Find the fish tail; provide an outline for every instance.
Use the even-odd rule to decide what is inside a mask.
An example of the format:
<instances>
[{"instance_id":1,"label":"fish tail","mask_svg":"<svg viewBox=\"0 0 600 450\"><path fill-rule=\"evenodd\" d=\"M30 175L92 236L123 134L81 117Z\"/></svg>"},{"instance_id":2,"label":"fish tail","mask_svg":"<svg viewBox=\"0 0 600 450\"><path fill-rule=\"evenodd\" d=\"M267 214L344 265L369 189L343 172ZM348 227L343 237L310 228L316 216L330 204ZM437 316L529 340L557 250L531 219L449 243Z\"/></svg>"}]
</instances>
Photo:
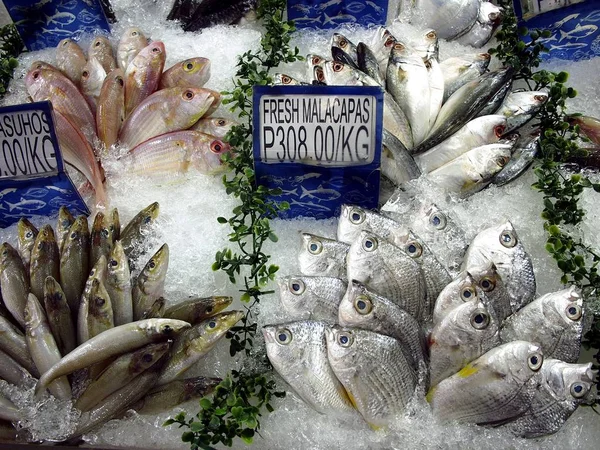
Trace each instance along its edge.
<instances>
[{"instance_id":1,"label":"fish tail","mask_svg":"<svg viewBox=\"0 0 600 450\"><path fill-rule=\"evenodd\" d=\"M304 198L305 196L309 195L309 193L307 189L303 186L301 185L302 192L300 196L300 198Z\"/></svg>"},{"instance_id":2,"label":"fish tail","mask_svg":"<svg viewBox=\"0 0 600 450\"><path fill-rule=\"evenodd\" d=\"M17 204L12 204L8 202L5 203L9 206L9 211L13 212L11 211L17 207Z\"/></svg>"}]
</instances>

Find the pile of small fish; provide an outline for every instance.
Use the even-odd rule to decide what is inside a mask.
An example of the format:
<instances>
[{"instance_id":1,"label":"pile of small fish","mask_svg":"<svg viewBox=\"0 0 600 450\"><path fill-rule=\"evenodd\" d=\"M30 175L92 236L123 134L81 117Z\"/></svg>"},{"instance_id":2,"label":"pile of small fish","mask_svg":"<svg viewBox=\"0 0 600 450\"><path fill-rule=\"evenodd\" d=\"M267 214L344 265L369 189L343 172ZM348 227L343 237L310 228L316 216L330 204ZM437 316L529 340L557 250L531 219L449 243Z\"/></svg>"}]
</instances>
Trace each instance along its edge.
<instances>
[{"instance_id":1,"label":"pile of small fish","mask_svg":"<svg viewBox=\"0 0 600 450\"><path fill-rule=\"evenodd\" d=\"M367 86L379 86L384 88L384 100L382 174L388 185L398 186L423 174L432 181L461 196L469 195L482 189L490 183L504 184L518 177L531 164L538 148L539 132L529 130L521 137L513 131L531 121L548 98L548 93L539 91L511 91L513 69L507 68L485 73L491 58L488 53L438 60L438 36L435 30L426 30L417 41L410 44L393 36L386 28L380 27L371 46L361 42L357 45L341 34L334 33L331 46L332 60L316 55L308 55L308 80L314 84ZM276 74L275 84L292 85L305 83L284 74Z\"/></svg>"},{"instance_id":2,"label":"pile of small fish","mask_svg":"<svg viewBox=\"0 0 600 450\"><path fill-rule=\"evenodd\" d=\"M401 15L411 15L417 12L426 26L436 29L441 38L451 41L456 41L462 44L480 48L488 42L501 23L503 8L498 6L487 0L410 0L410 5L406 0L401 3Z\"/></svg>"},{"instance_id":3,"label":"pile of small fish","mask_svg":"<svg viewBox=\"0 0 600 450\"><path fill-rule=\"evenodd\" d=\"M149 259L136 278L131 275L130 267L144 252L147 237L159 213L159 203L153 203L141 211L122 229L116 208L107 216L98 211L89 230L86 216L73 217L65 207L61 208L55 233L50 225L44 225L39 231L24 217L18 224L18 250L5 241L0 248L0 285L3 301L0 317L2 330L0 342L0 378L25 389L35 387L35 400L39 399L47 389L59 400L70 401L81 413L77 426L68 436L58 436L56 440L72 440L113 418L120 417L131 408L142 414L151 414L167 410L185 401L206 395L221 381L216 378L183 378L189 369L213 348L216 343L244 314L240 311L221 312L233 302L231 297L218 296L188 299L165 310L164 287L169 258L169 249L166 243ZM16 423L24 419L21 411L5 397L0 396L0 419ZM31 377L39 378L37 385Z\"/></svg>"},{"instance_id":4,"label":"pile of small fish","mask_svg":"<svg viewBox=\"0 0 600 450\"><path fill-rule=\"evenodd\" d=\"M268 357L279 374L304 401L319 412L331 414L356 414L355 408L372 427L386 426L406 411L411 401L427 398L436 419L507 427L521 437L537 437L556 432L582 402L590 399L596 373L590 364L576 364L580 351L584 317L583 300L574 287L536 297L536 284L531 260L510 221L480 231L469 244L458 224L436 206L413 199L411 206L401 211L389 204L385 215L355 206L343 205L335 240L302 232L303 245L299 257L301 275L279 279L281 303L291 322L263 327Z\"/></svg>"},{"instance_id":5,"label":"pile of small fish","mask_svg":"<svg viewBox=\"0 0 600 450\"><path fill-rule=\"evenodd\" d=\"M102 155L114 150L116 144L129 150L123 158L126 162L128 173L182 173L193 167L202 172L211 173L220 167L222 154L230 150L229 145L221 140L233 123L225 119L208 117L218 108L221 100L218 92L201 87L210 79L210 60L200 57L191 58L180 62L163 72L166 58L165 45L159 41L149 42L139 28L128 28L122 36L115 56L110 42L105 36L98 36L91 42L87 57L77 43L69 39L62 40L56 48L56 66L42 61L33 62L26 76L26 86L33 101L49 100L53 104L58 139L65 161L83 174L95 189L97 206L106 206L106 196L104 188L105 175L99 160Z\"/></svg>"}]
</instances>

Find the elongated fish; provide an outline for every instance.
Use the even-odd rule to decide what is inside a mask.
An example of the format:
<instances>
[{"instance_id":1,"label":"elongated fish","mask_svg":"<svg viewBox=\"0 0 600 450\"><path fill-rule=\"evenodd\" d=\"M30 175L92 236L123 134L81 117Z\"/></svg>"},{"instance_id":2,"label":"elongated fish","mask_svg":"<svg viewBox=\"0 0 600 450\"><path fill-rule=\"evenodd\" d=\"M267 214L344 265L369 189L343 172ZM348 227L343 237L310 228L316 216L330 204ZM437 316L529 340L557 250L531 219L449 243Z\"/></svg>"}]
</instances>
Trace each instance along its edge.
<instances>
[{"instance_id":1,"label":"elongated fish","mask_svg":"<svg viewBox=\"0 0 600 450\"><path fill-rule=\"evenodd\" d=\"M159 41L155 41L141 50L131 61L125 69L125 117L129 116L133 111L141 102L155 91L158 87L163 70L166 56L164 44Z\"/></svg>"},{"instance_id":2,"label":"elongated fish","mask_svg":"<svg viewBox=\"0 0 600 450\"><path fill-rule=\"evenodd\" d=\"M50 225L44 225L40 230L34 244L31 257L30 277L31 285L31 292L38 298L43 298L44 292L44 284L47 276L51 276L60 281L60 257L53 229Z\"/></svg>"},{"instance_id":3,"label":"elongated fish","mask_svg":"<svg viewBox=\"0 0 600 450\"><path fill-rule=\"evenodd\" d=\"M17 251L9 244L5 242L0 247L0 287L4 304L8 310L18 323L23 327L25 323L24 314L24 310L27 300L27 296L30 290L29 274L25 273L25 267Z\"/></svg>"},{"instance_id":4,"label":"elongated fish","mask_svg":"<svg viewBox=\"0 0 600 450\"><path fill-rule=\"evenodd\" d=\"M89 261L90 245L90 235L86 216L79 216L71 227L68 235L64 243L63 249L60 260L60 277L65 287L64 294L72 313L76 318L80 300L89 272L91 266Z\"/></svg>"},{"instance_id":5,"label":"elongated fish","mask_svg":"<svg viewBox=\"0 0 600 450\"><path fill-rule=\"evenodd\" d=\"M162 317L182 320L190 323L195 324L222 311L232 303L233 298L228 296L213 296L209 297L192 298L178 303L164 311Z\"/></svg>"},{"instance_id":6,"label":"elongated fish","mask_svg":"<svg viewBox=\"0 0 600 450\"><path fill-rule=\"evenodd\" d=\"M102 85L98 100L96 114L96 121L98 137L108 150L117 140L119 131L125 119L124 104L124 74L122 69L116 69L108 73Z\"/></svg>"},{"instance_id":7,"label":"elongated fish","mask_svg":"<svg viewBox=\"0 0 600 450\"><path fill-rule=\"evenodd\" d=\"M209 80L211 64L209 59L201 57L194 57L177 63L165 71L161 76L159 85L159 89L163 89L171 87L177 87L190 88L188 87L201 88Z\"/></svg>"},{"instance_id":8,"label":"elongated fish","mask_svg":"<svg viewBox=\"0 0 600 450\"><path fill-rule=\"evenodd\" d=\"M134 320L139 320L142 316L152 305L157 299L163 295L166 275L169 263L169 248L167 244L163 244L147 263L133 285L132 294L133 314Z\"/></svg>"},{"instance_id":9,"label":"elongated fish","mask_svg":"<svg viewBox=\"0 0 600 450\"><path fill-rule=\"evenodd\" d=\"M61 355L66 355L76 347L76 338L75 329L71 312L67 299L59 283L53 277L47 277L45 281L44 290L44 296L43 300L49 326Z\"/></svg>"},{"instance_id":10,"label":"elongated fish","mask_svg":"<svg viewBox=\"0 0 600 450\"><path fill-rule=\"evenodd\" d=\"M128 323L133 320L133 308L131 286L131 275L128 260L123 248L121 241L116 241L108 259L107 272L107 277L105 286L112 303L115 327L116 326Z\"/></svg>"}]
</instances>

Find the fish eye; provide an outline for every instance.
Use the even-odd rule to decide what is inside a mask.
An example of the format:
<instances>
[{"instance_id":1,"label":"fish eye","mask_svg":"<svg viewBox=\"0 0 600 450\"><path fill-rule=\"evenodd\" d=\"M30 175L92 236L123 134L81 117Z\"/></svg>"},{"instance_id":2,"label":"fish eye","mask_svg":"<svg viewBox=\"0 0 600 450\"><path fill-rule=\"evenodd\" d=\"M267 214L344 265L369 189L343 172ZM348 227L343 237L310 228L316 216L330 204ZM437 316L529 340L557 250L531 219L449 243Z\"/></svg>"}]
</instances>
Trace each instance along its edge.
<instances>
[{"instance_id":1,"label":"fish eye","mask_svg":"<svg viewBox=\"0 0 600 450\"><path fill-rule=\"evenodd\" d=\"M154 260L150 260L148 264L148 265L150 269L154 269L156 266L156 264Z\"/></svg>"},{"instance_id":2,"label":"fish eye","mask_svg":"<svg viewBox=\"0 0 600 450\"><path fill-rule=\"evenodd\" d=\"M188 90L184 92L183 97L186 99L190 100L194 98L194 93L192 91Z\"/></svg>"},{"instance_id":3,"label":"fish eye","mask_svg":"<svg viewBox=\"0 0 600 450\"><path fill-rule=\"evenodd\" d=\"M109 235L109 230L105 228L101 230L101 233L102 237L107 238Z\"/></svg>"},{"instance_id":4,"label":"fish eye","mask_svg":"<svg viewBox=\"0 0 600 450\"><path fill-rule=\"evenodd\" d=\"M36 79L38 78L40 74L39 71L34 71L36 72L33 72L32 76L35 80Z\"/></svg>"},{"instance_id":5,"label":"fish eye","mask_svg":"<svg viewBox=\"0 0 600 450\"><path fill-rule=\"evenodd\" d=\"M89 72L86 70L85 69L82 73L82 77L88 78L87 77L89 76Z\"/></svg>"},{"instance_id":6,"label":"fish eye","mask_svg":"<svg viewBox=\"0 0 600 450\"><path fill-rule=\"evenodd\" d=\"M397 50L401 51L405 49L405 46L401 43L396 42L393 47L396 51Z\"/></svg>"},{"instance_id":7,"label":"fish eye","mask_svg":"<svg viewBox=\"0 0 600 450\"><path fill-rule=\"evenodd\" d=\"M211 329L212 329L216 328L217 324L216 325L216 321L212 320L208 323L208 327Z\"/></svg>"},{"instance_id":8,"label":"fish eye","mask_svg":"<svg viewBox=\"0 0 600 450\"><path fill-rule=\"evenodd\" d=\"M542 365L543 361L543 356L539 353L535 353L531 355L530 355L528 359L528 365L531 370L536 371L540 369Z\"/></svg>"},{"instance_id":9,"label":"fish eye","mask_svg":"<svg viewBox=\"0 0 600 450\"><path fill-rule=\"evenodd\" d=\"M339 72L343 70L344 66L342 63L336 62L334 63L333 63L332 67L335 72Z\"/></svg>"},{"instance_id":10,"label":"fish eye","mask_svg":"<svg viewBox=\"0 0 600 450\"><path fill-rule=\"evenodd\" d=\"M111 267L114 267L118 266L118 261L114 259L111 259L110 264Z\"/></svg>"},{"instance_id":11,"label":"fish eye","mask_svg":"<svg viewBox=\"0 0 600 450\"><path fill-rule=\"evenodd\" d=\"M378 240L374 237L367 237L363 240L362 247L366 252L371 252L377 249L378 245Z\"/></svg>"},{"instance_id":12,"label":"fish eye","mask_svg":"<svg viewBox=\"0 0 600 450\"><path fill-rule=\"evenodd\" d=\"M210 148L213 153L219 153L223 151L223 146L221 142L219 141L213 141Z\"/></svg>"},{"instance_id":13,"label":"fish eye","mask_svg":"<svg viewBox=\"0 0 600 450\"><path fill-rule=\"evenodd\" d=\"M299 279L291 279L288 284L290 292L291 292L296 295L300 295L305 292L305 285L303 281Z\"/></svg>"},{"instance_id":14,"label":"fish eye","mask_svg":"<svg viewBox=\"0 0 600 450\"><path fill-rule=\"evenodd\" d=\"M292 80L291 77L285 75L281 77L283 84L290 84Z\"/></svg>"},{"instance_id":15,"label":"fish eye","mask_svg":"<svg viewBox=\"0 0 600 450\"><path fill-rule=\"evenodd\" d=\"M285 345L289 344L292 340L292 333L286 328L281 328L276 331L276 338L279 343Z\"/></svg>"},{"instance_id":16,"label":"fish eye","mask_svg":"<svg viewBox=\"0 0 600 450\"><path fill-rule=\"evenodd\" d=\"M309 242L308 247L309 254L310 253L316 255L317 255L321 253L323 249L323 245L322 244L319 240L313 239Z\"/></svg>"},{"instance_id":17,"label":"fish eye","mask_svg":"<svg viewBox=\"0 0 600 450\"><path fill-rule=\"evenodd\" d=\"M71 240L72 239L75 239L77 237L77 233L76 232L72 232L70 235Z\"/></svg>"},{"instance_id":18,"label":"fish eye","mask_svg":"<svg viewBox=\"0 0 600 450\"><path fill-rule=\"evenodd\" d=\"M217 125L220 126L224 126L226 125L226 121L223 119L221 119L217 121Z\"/></svg>"},{"instance_id":19,"label":"fish eye","mask_svg":"<svg viewBox=\"0 0 600 450\"><path fill-rule=\"evenodd\" d=\"M116 79L117 83L121 86L124 86L124 82L122 77L120 76L116 77Z\"/></svg>"},{"instance_id":20,"label":"fish eye","mask_svg":"<svg viewBox=\"0 0 600 450\"><path fill-rule=\"evenodd\" d=\"M321 58L317 56L314 56L312 59L312 64L315 65L319 64L321 62Z\"/></svg>"},{"instance_id":21,"label":"fish eye","mask_svg":"<svg viewBox=\"0 0 600 450\"><path fill-rule=\"evenodd\" d=\"M476 311L471 315L470 322L474 329L481 330L485 329L489 326L490 320L490 315L483 311Z\"/></svg>"},{"instance_id":22,"label":"fish eye","mask_svg":"<svg viewBox=\"0 0 600 450\"><path fill-rule=\"evenodd\" d=\"M43 245L42 242L39 242L37 246L38 251L39 250L42 249Z\"/></svg>"},{"instance_id":23,"label":"fish eye","mask_svg":"<svg viewBox=\"0 0 600 450\"><path fill-rule=\"evenodd\" d=\"M363 223L366 217L365 213L363 211L356 209L352 209L349 215L350 222L356 225Z\"/></svg>"},{"instance_id":24,"label":"fish eye","mask_svg":"<svg viewBox=\"0 0 600 450\"><path fill-rule=\"evenodd\" d=\"M579 320L582 316L582 310L580 306L576 304L571 304L573 305L569 305L566 309L566 314L568 318L574 321Z\"/></svg>"},{"instance_id":25,"label":"fish eye","mask_svg":"<svg viewBox=\"0 0 600 450\"><path fill-rule=\"evenodd\" d=\"M105 305L106 301L101 297L96 297L95 302L98 307L101 307Z\"/></svg>"},{"instance_id":26,"label":"fish eye","mask_svg":"<svg viewBox=\"0 0 600 450\"><path fill-rule=\"evenodd\" d=\"M409 256L413 258L417 258L421 256L423 251L422 247L418 242L414 241L411 241L406 244L405 249Z\"/></svg>"},{"instance_id":27,"label":"fish eye","mask_svg":"<svg viewBox=\"0 0 600 450\"><path fill-rule=\"evenodd\" d=\"M150 216L148 216L144 218L143 222L146 224L150 222L152 220Z\"/></svg>"},{"instance_id":28,"label":"fish eye","mask_svg":"<svg viewBox=\"0 0 600 450\"><path fill-rule=\"evenodd\" d=\"M26 232L25 237L29 239L33 237L33 233L31 231L27 231L29 232Z\"/></svg>"},{"instance_id":29,"label":"fish eye","mask_svg":"<svg viewBox=\"0 0 600 450\"><path fill-rule=\"evenodd\" d=\"M173 330L171 326L169 325L164 325L162 329L162 332L166 334L169 334L173 332Z\"/></svg>"},{"instance_id":30,"label":"fish eye","mask_svg":"<svg viewBox=\"0 0 600 450\"><path fill-rule=\"evenodd\" d=\"M338 334L337 340L339 345L346 348L352 345L353 339L352 335L351 334L346 332L343 332Z\"/></svg>"},{"instance_id":31,"label":"fish eye","mask_svg":"<svg viewBox=\"0 0 600 450\"><path fill-rule=\"evenodd\" d=\"M436 229L441 230L445 228L447 224L447 220L445 215L441 213L437 212L438 213L432 213L429 218L429 221L432 226Z\"/></svg>"},{"instance_id":32,"label":"fish eye","mask_svg":"<svg viewBox=\"0 0 600 450\"><path fill-rule=\"evenodd\" d=\"M194 64L191 62L187 62L189 63L185 64L185 69L190 70L192 70L194 68Z\"/></svg>"},{"instance_id":33,"label":"fish eye","mask_svg":"<svg viewBox=\"0 0 600 450\"><path fill-rule=\"evenodd\" d=\"M315 70L316 75L317 79L319 82L323 82L325 78L324 75L322 68L318 67Z\"/></svg>"},{"instance_id":34,"label":"fish eye","mask_svg":"<svg viewBox=\"0 0 600 450\"><path fill-rule=\"evenodd\" d=\"M153 47L152 50L153 53L159 53L160 51L161 50L157 47Z\"/></svg>"},{"instance_id":35,"label":"fish eye","mask_svg":"<svg viewBox=\"0 0 600 450\"><path fill-rule=\"evenodd\" d=\"M545 102L547 98L546 96L539 95L535 95L534 98L536 101L541 102Z\"/></svg>"},{"instance_id":36,"label":"fish eye","mask_svg":"<svg viewBox=\"0 0 600 450\"><path fill-rule=\"evenodd\" d=\"M514 247L517 243L517 238L515 234L511 231L509 230L504 230L500 235L500 243L505 247L510 248Z\"/></svg>"},{"instance_id":37,"label":"fish eye","mask_svg":"<svg viewBox=\"0 0 600 450\"><path fill-rule=\"evenodd\" d=\"M424 64L427 69L431 69L432 66L430 61L428 60L429 61L425 61Z\"/></svg>"},{"instance_id":38,"label":"fish eye","mask_svg":"<svg viewBox=\"0 0 600 450\"><path fill-rule=\"evenodd\" d=\"M142 358L142 361L146 363L150 363L153 359L153 358L152 354L148 353L145 353Z\"/></svg>"},{"instance_id":39,"label":"fish eye","mask_svg":"<svg viewBox=\"0 0 600 450\"><path fill-rule=\"evenodd\" d=\"M473 287L469 286L462 289L461 294L460 292L461 297L464 301L468 301L476 297L476 293Z\"/></svg>"},{"instance_id":40,"label":"fish eye","mask_svg":"<svg viewBox=\"0 0 600 450\"><path fill-rule=\"evenodd\" d=\"M354 306L356 310L359 314L365 315L370 313L372 310L372 303L370 299L366 296L362 295L356 297L354 301Z\"/></svg>"},{"instance_id":41,"label":"fish eye","mask_svg":"<svg viewBox=\"0 0 600 450\"><path fill-rule=\"evenodd\" d=\"M102 44L101 43L100 41L95 41L97 42L93 45L96 47L98 47Z\"/></svg>"},{"instance_id":42,"label":"fish eye","mask_svg":"<svg viewBox=\"0 0 600 450\"><path fill-rule=\"evenodd\" d=\"M492 291L495 287L495 281L492 279L488 277L484 277L480 282L479 284L482 289L486 292L488 292Z\"/></svg>"},{"instance_id":43,"label":"fish eye","mask_svg":"<svg viewBox=\"0 0 600 450\"><path fill-rule=\"evenodd\" d=\"M431 31L425 36L430 39L434 39L438 36L436 36L436 32L432 30L433 31Z\"/></svg>"},{"instance_id":44,"label":"fish eye","mask_svg":"<svg viewBox=\"0 0 600 450\"><path fill-rule=\"evenodd\" d=\"M340 48L343 48L347 46L348 44L347 40L343 39L340 39L340 40L338 44Z\"/></svg>"},{"instance_id":45,"label":"fish eye","mask_svg":"<svg viewBox=\"0 0 600 450\"><path fill-rule=\"evenodd\" d=\"M136 37L134 36L138 36L138 32L136 31L132 31L131 34L131 36Z\"/></svg>"},{"instance_id":46,"label":"fish eye","mask_svg":"<svg viewBox=\"0 0 600 450\"><path fill-rule=\"evenodd\" d=\"M213 307L212 306L208 306L206 309L207 314L208 313L211 313L213 311Z\"/></svg>"},{"instance_id":47,"label":"fish eye","mask_svg":"<svg viewBox=\"0 0 600 450\"><path fill-rule=\"evenodd\" d=\"M494 127L494 133L496 137L499 137L503 135L505 131L505 126L501 125L496 125L498 126Z\"/></svg>"},{"instance_id":48,"label":"fish eye","mask_svg":"<svg viewBox=\"0 0 600 450\"><path fill-rule=\"evenodd\" d=\"M588 390L587 386L581 383L577 382L571 385L570 390L571 395L576 398L581 398L585 396L587 394Z\"/></svg>"}]
</instances>

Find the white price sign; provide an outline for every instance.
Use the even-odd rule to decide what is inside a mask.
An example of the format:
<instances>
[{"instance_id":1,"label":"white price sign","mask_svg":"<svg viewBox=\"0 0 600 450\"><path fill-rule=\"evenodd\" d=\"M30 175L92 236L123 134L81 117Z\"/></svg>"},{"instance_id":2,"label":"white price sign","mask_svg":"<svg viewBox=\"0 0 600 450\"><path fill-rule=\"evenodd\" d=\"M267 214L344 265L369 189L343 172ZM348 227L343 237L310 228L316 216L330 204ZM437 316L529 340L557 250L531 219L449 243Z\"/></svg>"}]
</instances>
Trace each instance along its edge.
<instances>
[{"instance_id":1,"label":"white price sign","mask_svg":"<svg viewBox=\"0 0 600 450\"><path fill-rule=\"evenodd\" d=\"M264 163L300 163L333 167L366 165L372 163L375 157L376 135L376 120L377 102L374 95L335 95L287 94L285 95L261 95L259 107L259 140L261 160Z\"/></svg>"}]
</instances>

